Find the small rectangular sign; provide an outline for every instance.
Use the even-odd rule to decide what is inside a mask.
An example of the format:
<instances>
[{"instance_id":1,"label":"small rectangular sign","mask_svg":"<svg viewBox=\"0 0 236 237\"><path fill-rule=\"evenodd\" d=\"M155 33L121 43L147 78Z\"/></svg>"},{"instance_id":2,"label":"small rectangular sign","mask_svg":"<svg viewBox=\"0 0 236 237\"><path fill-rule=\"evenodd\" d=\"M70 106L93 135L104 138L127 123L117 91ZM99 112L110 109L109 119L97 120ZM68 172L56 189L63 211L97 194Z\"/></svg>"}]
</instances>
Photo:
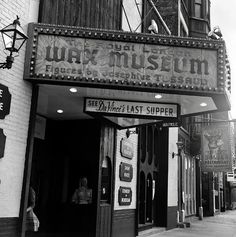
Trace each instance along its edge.
<instances>
[{"instance_id":1,"label":"small rectangular sign","mask_svg":"<svg viewBox=\"0 0 236 237\"><path fill-rule=\"evenodd\" d=\"M132 159L134 155L134 152L133 143L126 138L122 138L120 144L120 148L121 156L126 157L124 158Z\"/></svg>"},{"instance_id":2,"label":"small rectangular sign","mask_svg":"<svg viewBox=\"0 0 236 237\"><path fill-rule=\"evenodd\" d=\"M132 191L130 187L120 187L119 190L118 197L118 201L120 206L126 206L131 204L132 200Z\"/></svg>"},{"instance_id":3,"label":"small rectangular sign","mask_svg":"<svg viewBox=\"0 0 236 237\"><path fill-rule=\"evenodd\" d=\"M4 130L0 128L0 159L4 157L5 145L6 141L6 137L3 131Z\"/></svg>"},{"instance_id":4,"label":"small rectangular sign","mask_svg":"<svg viewBox=\"0 0 236 237\"><path fill-rule=\"evenodd\" d=\"M234 168L232 172L227 172L227 181L230 182L236 182L236 168Z\"/></svg>"},{"instance_id":5,"label":"small rectangular sign","mask_svg":"<svg viewBox=\"0 0 236 237\"><path fill-rule=\"evenodd\" d=\"M8 87L2 84L0 84L0 119L4 119L6 115L8 115L10 112L11 96L10 92L9 91Z\"/></svg>"},{"instance_id":6,"label":"small rectangular sign","mask_svg":"<svg viewBox=\"0 0 236 237\"><path fill-rule=\"evenodd\" d=\"M121 162L120 164L119 171L120 180L123 181L127 182L131 182L133 177L133 168L131 164L129 164Z\"/></svg>"},{"instance_id":7,"label":"small rectangular sign","mask_svg":"<svg viewBox=\"0 0 236 237\"><path fill-rule=\"evenodd\" d=\"M177 118L179 114L179 108L178 104L158 103L150 103L134 101L111 100L106 99L90 98L85 98L85 112L99 113L107 115L126 116L131 116L147 118Z\"/></svg>"}]
</instances>

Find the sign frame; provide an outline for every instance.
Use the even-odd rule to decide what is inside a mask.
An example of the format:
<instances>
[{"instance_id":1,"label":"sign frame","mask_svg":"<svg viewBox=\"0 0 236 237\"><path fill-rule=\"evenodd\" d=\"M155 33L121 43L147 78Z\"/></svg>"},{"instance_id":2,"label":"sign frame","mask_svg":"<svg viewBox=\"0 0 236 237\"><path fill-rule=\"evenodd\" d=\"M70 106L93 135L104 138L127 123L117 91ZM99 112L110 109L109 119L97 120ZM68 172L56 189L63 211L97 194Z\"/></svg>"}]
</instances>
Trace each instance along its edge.
<instances>
[{"instance_id":1,"label":"sign frame","mask_svg":"<svg viewBox=\"0 0 236 237\"><path fill-rule=\"evenodd\" d=\"M101 88L109 88L146 91L156 91L173 94L200 95L222 98L222 95L227 100L228 88L225 87L226 79L225 70L224 72L226 53L224 40L216 40L200 38L183 37L137 33L119 31L74 27L35 23L30 23L28 29L29 40L27 42L27 53L24 76L24 79L27 80L38 83L76 84L80 86L85 86ZM181 49L198 49L202 51L207 50L216 54L216 79L216 85L213 87L203 86L185 85L172 83L158 82L155 83L147 81L127 80L119 80L112 78L98 78L95 76L83 76L57 75L48 73L36 73L35 70L38 46L38 41L40 36L47 36L47 35L59 37L69 37L73 40L77 38L84 39L105 41L131 43L140 45L143 44L150 46L159 45L157 46L172 47L177 47ZM225 100L225 104L229 103Z\"/></svg>"}]
</instances>

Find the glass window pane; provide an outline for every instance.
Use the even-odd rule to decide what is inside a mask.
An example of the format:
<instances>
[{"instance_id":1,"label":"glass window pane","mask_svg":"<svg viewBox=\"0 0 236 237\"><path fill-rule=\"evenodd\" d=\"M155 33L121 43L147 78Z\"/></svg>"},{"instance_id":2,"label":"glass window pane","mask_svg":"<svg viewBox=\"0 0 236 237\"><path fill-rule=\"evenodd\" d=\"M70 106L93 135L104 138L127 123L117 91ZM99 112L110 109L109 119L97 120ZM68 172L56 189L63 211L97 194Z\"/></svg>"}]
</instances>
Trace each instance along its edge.
<instances>
[{"instance_id":1,"label":"glass window pane","mask_svg":"<svg viewBox=\"0 0 236 237\"><path fill-rule=\"evenodd\" d=\"M196 3L195 8L195 17L201 18L201 5L197 5Z\"/></svg>"},{"instance_id":2,"label":"glass window pane","mask_svg":"<svg viewBox=\"0 0 236 237\"><path fill-rule=\"evenodd\" d=\"M122 30L126 31L130 31L130 27L131 29L131 31L140 32L141 32L141 24L142 6L142 0L138 0L134 1L135 0L123 0L122 20Z\"/></svg>"}]
</instances>

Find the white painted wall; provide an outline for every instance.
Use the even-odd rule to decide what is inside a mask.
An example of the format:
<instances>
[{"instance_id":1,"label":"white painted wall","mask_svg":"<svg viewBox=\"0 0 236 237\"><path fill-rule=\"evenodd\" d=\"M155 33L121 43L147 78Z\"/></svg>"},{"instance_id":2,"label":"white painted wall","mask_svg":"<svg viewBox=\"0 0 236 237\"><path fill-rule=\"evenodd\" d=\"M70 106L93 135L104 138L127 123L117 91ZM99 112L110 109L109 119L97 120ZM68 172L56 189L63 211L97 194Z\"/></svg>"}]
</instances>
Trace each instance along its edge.
<instances>
[{"instance_id":1,"label":"white painted wall","mask_svg":"<svg viewBox=\"0 0 236 237\"><path fill-rule=\"evenodd\" d=\"M172 127L174 128L169 128L169 146L168 157L169 161L168 172L168 206L177 206L178 198L178 157L176 156L173 159L172 157L172 153L173 151L176 155L177 154L177 147L176 143L178 140L178 128L176 128Z\"/></svg>"},{"instance_id":2,"label":"white painted wall","mask_svg":"<svg viewBox=\"0 0 236 237\"><path fill-rule=\"evenodd\" d=\"M23 80L24 61L25 53L25 44L20 51L18 57L16 57L11 69L0 69L0 83L8 87L12 97L10 110L10 114L6 116L4 120L0 120L0 128L2 128L6 137L5 153L3 158L0 161L0 217L18 217L19 213L22 189L23 176L25 159L26 146L28 131L29 120L32 88L30 83ZM39 0L0 0L0 29L1 29L10 24L16 19L17 14L20 18L21 26L27 34L27 27L28 23L37 19L38 5ZM6 57L3 51L3 43L1 37L0 42L0 62L4 62Z\"/></svg>"},{"instance_id":3,"label":"white painted wall","mask_svg":"<svg viewBox=\"0 0 236 237\"><path fill-rule=\"evenodd\" d=\"M115 174L115 185L114 210L129 209L136 209L136 195L137 175L137 161L138 141L138 135L134 134L130 135L129 139L132 141L134 149L134 155L133 160L122 157L120 151L120 142L122 138L126 138L126 129L122 130L117 130L117 140L116 153ZM132 189L132 200L131 205L127 206L120 206L118 200L118 191L120 186L129 187ZM131 182L128 182L120 181L119 174L119 166L121 162L124 162L132 165L133 167L133 178Z\"/></svg>"}]
</instances>

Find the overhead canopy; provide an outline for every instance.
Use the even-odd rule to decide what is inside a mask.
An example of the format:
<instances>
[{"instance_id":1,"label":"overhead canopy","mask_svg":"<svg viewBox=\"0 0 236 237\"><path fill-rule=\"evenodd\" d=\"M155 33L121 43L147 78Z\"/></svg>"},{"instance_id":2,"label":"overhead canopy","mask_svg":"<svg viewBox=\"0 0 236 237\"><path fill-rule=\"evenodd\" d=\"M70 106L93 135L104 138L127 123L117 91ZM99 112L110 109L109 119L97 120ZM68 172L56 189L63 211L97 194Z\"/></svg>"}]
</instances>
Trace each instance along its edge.
<instances>
[{"instance_id":1,"label":"overhead canopy","mask_svg":"<svg viewBox=\"0 0 236 237\"><path fill-rule=\"evenodd\" d=\"M193 38L186 38L171 36L154 35L146 34L88 29L72 27L38 24L29 24L29 30L30 40L28 40L27 57L24 78L33 82L40 83L70 85L94 88L97 90L104 89L118 91L115 96L116 99L122 99L122 95L119 91L137 91L144 95L138 98L138 101L146 101L150 94L161 94L160 102L177 103L181 106L181 115L184 116L216 111L225 111L230 109L229 95L225 73L225 46L224 41Z\"/></svg>"}]
</instances>

